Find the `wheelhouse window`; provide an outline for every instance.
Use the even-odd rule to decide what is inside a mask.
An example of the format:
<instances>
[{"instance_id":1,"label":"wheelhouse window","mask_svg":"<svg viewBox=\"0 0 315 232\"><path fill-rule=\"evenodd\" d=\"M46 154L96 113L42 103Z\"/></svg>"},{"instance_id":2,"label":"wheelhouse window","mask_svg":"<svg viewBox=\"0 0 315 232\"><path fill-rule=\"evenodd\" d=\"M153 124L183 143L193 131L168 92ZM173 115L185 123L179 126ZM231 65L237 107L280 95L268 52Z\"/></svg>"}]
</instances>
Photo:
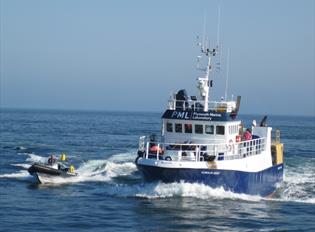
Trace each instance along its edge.
<instances>
[{"instance_id":1,"label":"wheelhouse window","mask_svg":"<svg viewBox=\"0 0 315 232\"><path fill-rule=\"evenodd\" d=\"M173 132L173 123L166 123L166 128L167 132Z\"/></svg>"},{"instance_id":2,"label":"wheelhouse window","mask_svg":"<svg viewBox=\"0 0 315 232\"><path fill-rule=\"evenodd\" d=\"M185 132L186 133L192 133L192 124L184 124Z\"/></svg>"},{"instance_id":3,"label":"wheelhouse window","mask_svg":"<svg viewBox=\"0 0 315 232\"><path fill-rule=\"evenodd\" d=\"M224 135L225 133L225 127L223 126L216 126L216 134L220 135Z\"/></svg>"},{"instance_id":4,"label":"wheelhouse window","mask_svg":"<svg viewBox=\"0 0 315 232\"><path fill-rule=\"evenodd\" d=\"M176 123L175 124L175 132L178 133L182 133L182 124Z\"/></svg>"},{"instance_id":5,"label":"wheelhouse window","mask_svg":"<svg viewBox=\"0 0 315 232\"><path fill-rule=\"evenodd\" d=\"M196 124L195 127L195 133L198 134L203 134L203 125Z\"/></svg>"},{"instance_id":6,"label":"wheelhouse window","mask_svg":"<svg viewBox=\"0 0 315 232\"><path fill-rule=\"evenodd\" d=\"M214 126L212 125L205 125L205 133L208 134L214 134Z\"/></svg>"}]
</instances>

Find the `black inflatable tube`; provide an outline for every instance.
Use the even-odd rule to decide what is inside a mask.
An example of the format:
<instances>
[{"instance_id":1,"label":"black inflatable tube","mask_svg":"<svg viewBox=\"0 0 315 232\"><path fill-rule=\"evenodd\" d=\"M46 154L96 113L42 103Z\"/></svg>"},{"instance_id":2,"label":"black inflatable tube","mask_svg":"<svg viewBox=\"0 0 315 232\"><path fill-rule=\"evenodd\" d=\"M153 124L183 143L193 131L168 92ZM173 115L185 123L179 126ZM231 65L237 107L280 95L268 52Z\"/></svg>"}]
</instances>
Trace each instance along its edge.
<instances>
[{"instance_id":1,"label":"black inflatable tube","mask_svg":"<svg viewBox=\"0 0 315 232\"><path fill-rule=\"evenodd\" d=\"M53 175L57 176L62 174L62 171L60 170L55 169L48 166L36 163L32 165L28 170L28 171L32 176L35 173L43 173L51 175Z\"/></svg>"}]
</instances>

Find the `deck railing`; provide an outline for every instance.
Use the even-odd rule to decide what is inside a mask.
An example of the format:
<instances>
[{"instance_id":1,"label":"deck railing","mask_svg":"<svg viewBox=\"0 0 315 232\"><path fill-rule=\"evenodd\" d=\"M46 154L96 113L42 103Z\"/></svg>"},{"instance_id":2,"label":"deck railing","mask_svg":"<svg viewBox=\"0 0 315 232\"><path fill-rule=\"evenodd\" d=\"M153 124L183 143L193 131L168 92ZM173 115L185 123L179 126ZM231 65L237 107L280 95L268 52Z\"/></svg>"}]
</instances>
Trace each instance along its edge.
<instances>
[{"instance_id":1,"label":"deck railing","mask_svg":"<svg viewBox=\"0 0 315 232\"><path fill-rule=\"evenodd\" d=\"M172 99L168 101L168 106L167 108L171 110L183 110L183 111L187 110L202 111L204 107L205 101L187 99L189 100L180 100ZM208 104L208 109L211 110L222 112L232 112L236 107L236 102L234 101L210 101Z\"/></svg>"},{"instance_id":2,"label":"deck railing","mask_svg":"<svg viewBox=\"0 0 315 232\"><path fill-rule=\"evenodd\" d=\"M143 158L150 159L165 160L188 161L194 161L198 162L203 161L213 161L228 160L241 159L246 157L260 154L266 150L266 138L260 138L234 143L224 144L226 143L214 144L193 144L185 143L181 144L177 143L163 143L151 141L146 141L146 137L142 136L144 137L140 137L139 144L139 150Z\"/></svg>"}]
</instances>

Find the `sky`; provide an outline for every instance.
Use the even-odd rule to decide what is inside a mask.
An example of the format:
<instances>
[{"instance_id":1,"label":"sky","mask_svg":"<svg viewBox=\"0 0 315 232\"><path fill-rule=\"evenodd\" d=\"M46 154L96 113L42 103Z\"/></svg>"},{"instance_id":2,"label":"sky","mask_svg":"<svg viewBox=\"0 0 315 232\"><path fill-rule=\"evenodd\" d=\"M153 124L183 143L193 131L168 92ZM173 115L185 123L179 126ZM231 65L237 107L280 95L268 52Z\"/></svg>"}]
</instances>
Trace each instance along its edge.
<instances>
[{"instance_id":1,"label":"sky","mask_svg":"<svg viewBox=\"0 0 315 232\"><path fill-rule=\"evenodd\" d=\"M196 58L199 54L196 36L202 36L203 32L204 18L206 18L206 32L211 47L217 45L218 7L221 9L219 41L221 58L220 72L216 71L210 74L214 81L214 86L210 94L210 100L218 100L224 95L227 66L227 51L230 50L228 97L242 95L240 112L244 114L299 115L315 116L315 0L265 0L261 1L243 0L234 1L222 0L171 1L163 0L155 1L135 0L131 1L115 0L27 0L0 0L1 25L0 36L0 108L108 110L164 112L171 93L184 88L188 91L188 95L198 95L196 78L203 74L196 69Z\"/></svg>"}]
</instances>

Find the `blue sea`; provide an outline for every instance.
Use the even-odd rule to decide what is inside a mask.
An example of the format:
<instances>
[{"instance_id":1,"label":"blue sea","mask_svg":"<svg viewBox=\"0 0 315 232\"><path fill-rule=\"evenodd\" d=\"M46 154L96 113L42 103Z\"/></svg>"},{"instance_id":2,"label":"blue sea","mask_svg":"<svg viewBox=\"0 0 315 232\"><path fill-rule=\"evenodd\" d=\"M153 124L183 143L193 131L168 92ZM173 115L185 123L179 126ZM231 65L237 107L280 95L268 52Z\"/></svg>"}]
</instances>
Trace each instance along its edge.
<instances>
[{"instance_id":1,"label":"blue sea","mask_svg":"<svg viewBox=\"0 0 315 232\"><path fill-rule=\"evenodd\" d=\"M285 166L285 177L274 197L270 199L227 192L220 188L215 189L199 184L177 183L145 183L138 172L134 163L136 156L139 135L159 134L162 113L119 112L28 110L1 109L0 116L0 231L173 231L315 231L315 117L268 116L268 125L281 130L281 140L284 144ZM61 155L62 151L66 153L79 175L69 180L59 182L53 185L38 185L26 169L35 161L46 161L51 154ZM253 119L260 120L263 115L244 115L240 117L248 126Z\"/></svg>"}]
</instances>

